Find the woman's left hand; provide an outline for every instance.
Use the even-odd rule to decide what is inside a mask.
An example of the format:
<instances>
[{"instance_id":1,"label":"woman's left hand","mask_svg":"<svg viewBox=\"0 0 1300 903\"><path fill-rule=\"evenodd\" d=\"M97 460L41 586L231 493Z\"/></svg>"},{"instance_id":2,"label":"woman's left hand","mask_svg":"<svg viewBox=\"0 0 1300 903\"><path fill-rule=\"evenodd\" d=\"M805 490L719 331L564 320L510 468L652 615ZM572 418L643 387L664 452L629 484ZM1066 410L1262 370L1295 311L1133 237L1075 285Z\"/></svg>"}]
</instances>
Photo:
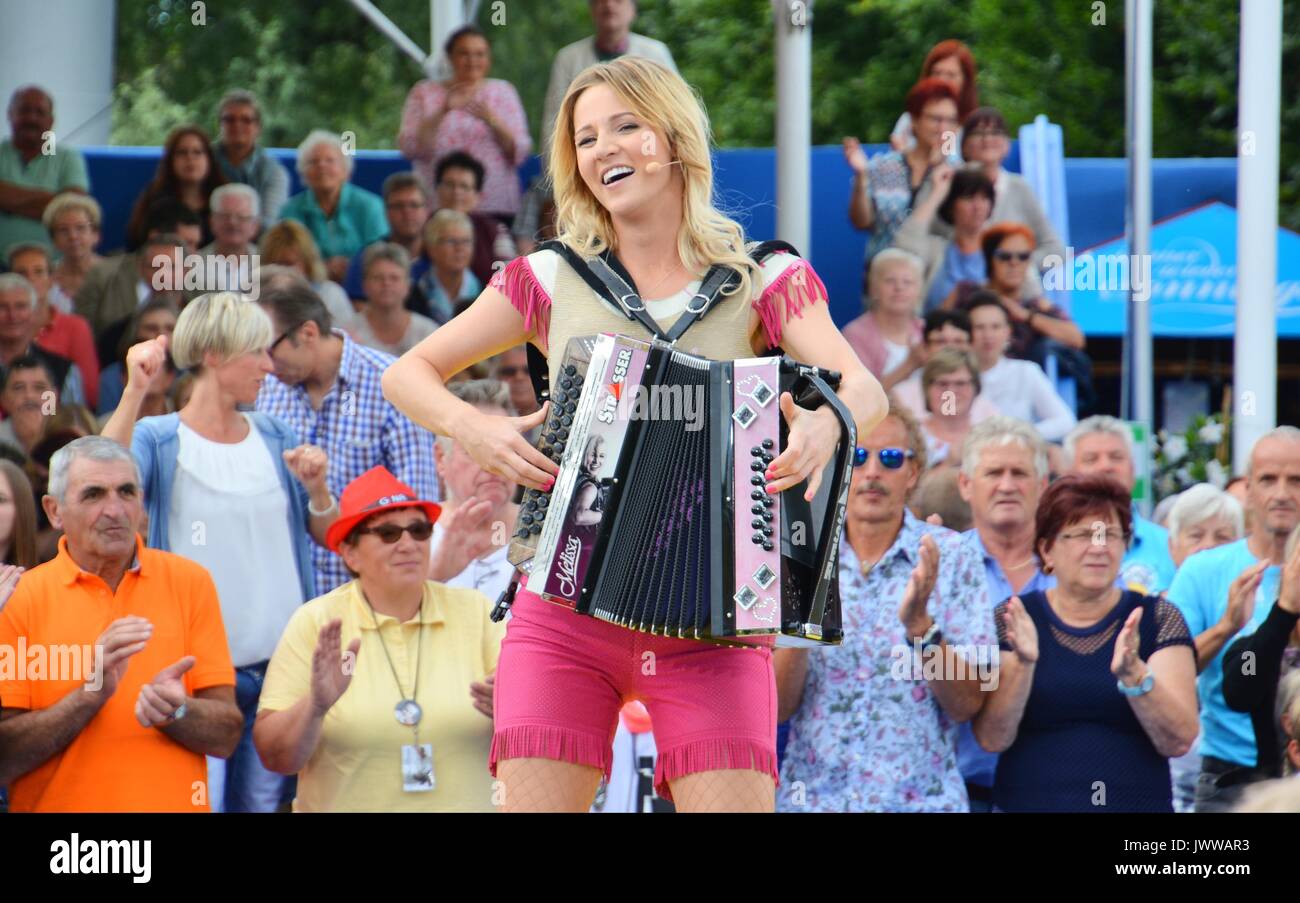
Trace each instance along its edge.
<instances>
[{"instance_id":1,"label":"woman's left hand","mask_svg":"<svg viewBox=\"0 0 1300 903\"><path fill-rule=\"evenodd\" d=\"M770 464L765 474L768 481L767 492L773 495L808 479L808 487L804 497L811 502L819 487L823 471L842 435L839 421L828 406L816 409L806 409L795 404L790 392L782 392L779 405L789 427L786 448Z\"/></svg>"},{"instance_id":2,"label":"woman's left hand","mask_svg":"<svg viewBox=\"0 0 1300 903\"><path fill-rule=\"evenodd\" d=\"M19 579L24 572L24 567L6 564L0 566L0 612L4 609L6 603L17 587Z\"/></svg>"},{"instance_id":3,"label":"woman's left hand","mask_svg":"<svg viewBox=\"0 0 1300 903\"><path fill-rule=\"evenodd\" d=\"M495 676L495 671L486 677L483 682L472 682L470 686L470 694L474 708L489 718L493 718L493 696Z\"/></svg>"},{"instance_id":4,"label":"woman's left hand","mask_svg":"<svg viewBox=\"0 0 1300 903\"><path fill-rule=\"evenodd\" d=\"M1117 637L1111 666L1112 674L1129 686L1136 686L1143 678L1147 671L1146 663L1139 658L1139 632L1138 628L1143 611L1140 607L1130 613Z\"/></svg>"},{"instance_id":5,"label":"woman's left hand","mask_svg":"<svg viewBox=\"0 0 1300 903\"><path fill-rule=\"evenodd\" d=\"M302 445L283 453L284 460L290 471L312 496L328 492L326 481L328 458L323 449L310 445Z\"/></svg>"}]
</instances>

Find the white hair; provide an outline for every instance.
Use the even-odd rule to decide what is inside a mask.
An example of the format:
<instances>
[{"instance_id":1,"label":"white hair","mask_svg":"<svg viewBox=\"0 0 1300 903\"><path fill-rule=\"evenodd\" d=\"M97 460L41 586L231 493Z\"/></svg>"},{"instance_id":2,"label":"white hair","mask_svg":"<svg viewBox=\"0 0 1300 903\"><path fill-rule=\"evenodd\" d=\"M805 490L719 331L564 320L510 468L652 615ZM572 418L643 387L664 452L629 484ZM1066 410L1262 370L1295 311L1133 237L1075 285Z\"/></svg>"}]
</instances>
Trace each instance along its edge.
<instances>
[{"instance_id":1,"label":"white hair","mask_svg":"<svg viewBox=\"0 0 1300 903\"><path fill-rule=\"evenodd\" d=\"M1093 434L1108 434L1122 438L1131 460L1135 458L1131 431L1124 421L1108 415L1095 415L1082 420L1067 434L1062 443L1064 456L1068 467L1075 466L1075 453L1077 442L1085 436Z\"/></svg>"},{"instance_id":2,"label":"white hair","mask_svg":"<svg viewBox=\"0 0 1300 903\"><path fill-rule=\"evenodd\" d=\"M1049 468L1046 446L1036 429L1028 423L1005 415L995 415L981 421L973 426L967 436L963 446L961 468L968 479L974 477L980 455L986 447L1017 444L1031 453L1036 474L1040 479L1049 475Z\"/></svg>"},{"instance_id":3,"label":"white hair","mask_svg":"<svg viewBox=\"0 0 1300 903\"><path fill-rule=\"evenodd\" d=\"M1170 509L1168 517L1168 528L1171 536L1177 537L1185 530L1211 519L1223 517L1229 521L1236 540L1244 534L1244 514L1238 500L1226 492L1208 483L1199 483L1181 492Z\"/></svg>"},{"instance_id":4,"label":"white hair","mask_svg":"<svg viewBox=\"0 0 1300 903\"><path fill-rule=\"evenodd\" d=\"M296 166L299 176L305 179L306 160L312 150L319 144L326 143L334 147L342 155L346 177L350 179L353 169L353 160L351 156L343 151L342 139L338 134L321 129L317 129L310 132L297 149L297 155Z\"/></svg>"},{"instance_id":5,"label":"white hair","mask_svg":"<svg viewBox=\"0 0 1300 903\"><path fill-rule=\"evenodd\" d=\"M214 213L220 209L221 201L227 197L242 197L248 200L252 215L259 218L261 214L259 193L247 184L232 182L220 186L213 191L210 197L210 208Z\"/></svg>"},{"instance_id":6,"label":"white hair","mask_svg":"<svg viewBox=\"0 0 1300 903\"><path fill-rule=\"evenodd\" d=\"M1247 465L1247 477L1253 473L1254 453L1259 444L1265 440L1274 439L1280 439L1290 441L1300 441L1300 428L1288 425L1284 425L1275 427L1262 435L1257 439L1251 450Z\"/></svg>"},{"instance_id":7,"label":"white hair","mask_svg":"<svg viewBox=\"0 0 1300 903\"><path fill-rule=\"evenodd\" d=\"M55 452L50 459L48 485L47 493L61 503L65 500L70 468L73 461L82 458L102 462L122 461L130 464L137 487L140 483L140 476L138 467L132 454L122 445L107 437L91 435L76 439Z\"/></svg>"},{"instance_id":8,"label":"white hair","mask_svg":"<svg viewBox=\"0 0 1300 903\"><path fill-rule=\"evenodd\" d=\"M35 288L25 277L16 273L5 273L0 275L0 293L12 291L23 291L27 296L31 307L35 309L38 300Z\"/></svg>"}]
</instances>

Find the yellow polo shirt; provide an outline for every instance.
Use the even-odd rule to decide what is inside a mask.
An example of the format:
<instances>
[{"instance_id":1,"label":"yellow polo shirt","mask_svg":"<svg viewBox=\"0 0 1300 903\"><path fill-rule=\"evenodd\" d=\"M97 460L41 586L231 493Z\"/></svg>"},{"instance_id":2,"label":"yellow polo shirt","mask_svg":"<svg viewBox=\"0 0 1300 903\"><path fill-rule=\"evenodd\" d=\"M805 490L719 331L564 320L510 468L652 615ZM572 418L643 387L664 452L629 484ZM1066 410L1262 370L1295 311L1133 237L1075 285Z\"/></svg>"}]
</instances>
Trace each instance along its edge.
<instances>
[{"instance_id":1,"label":"yellow polo shirt","mask_svg":"<svg viewBox=\"0 0 1300 903\"><path fill-rule=\"evenodd\" d=\"M469 686L495 669L506 624L489 620L490 606L481 592L426 581L420 617L401 623L391 616L378 615L378 626L360 592L360 581L354 580L298 608L287 626L268 667L258 711L284 711L310 694L311 664L320 629L331 620L341 619L341 647L345 652L354 638L361 637L351 683L325 717L318 746L299 775L295 812L353 811L390 812L492 811L492 779L488 767L493 721L472 707ZM419 743L432 743L435 790L424 792L404 792L401 768L401 746L415 742L412 728L398 723L393 708L413 689L417 658L420 673L417 700L424 711L419 726ZM392 672L395 667L404 692L400 692ZM423 621L423 650L418 648ZM380 634L393 664L386 659Z\"/></svg>"}]
</instances>

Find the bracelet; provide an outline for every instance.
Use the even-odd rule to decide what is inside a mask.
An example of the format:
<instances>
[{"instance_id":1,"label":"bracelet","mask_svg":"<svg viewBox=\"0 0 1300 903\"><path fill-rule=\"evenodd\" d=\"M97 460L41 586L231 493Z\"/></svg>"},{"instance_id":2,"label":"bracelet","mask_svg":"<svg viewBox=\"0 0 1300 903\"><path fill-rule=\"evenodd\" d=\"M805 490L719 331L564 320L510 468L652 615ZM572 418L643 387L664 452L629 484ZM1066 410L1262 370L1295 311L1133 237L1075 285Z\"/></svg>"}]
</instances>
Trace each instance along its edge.
<instances>
[{"instance_id":1,"label":"bracelet","mask_svg":"<svg viewBox=\"0 0 1300 903\"><path fill-rule=\"evenodd\" d=\"M320 511L314 507L309 498L307 507L310 515L315 516L324 516L337 508L337 501L334 496L330 493L330 504Z\"/></svg>"}]
</instances>

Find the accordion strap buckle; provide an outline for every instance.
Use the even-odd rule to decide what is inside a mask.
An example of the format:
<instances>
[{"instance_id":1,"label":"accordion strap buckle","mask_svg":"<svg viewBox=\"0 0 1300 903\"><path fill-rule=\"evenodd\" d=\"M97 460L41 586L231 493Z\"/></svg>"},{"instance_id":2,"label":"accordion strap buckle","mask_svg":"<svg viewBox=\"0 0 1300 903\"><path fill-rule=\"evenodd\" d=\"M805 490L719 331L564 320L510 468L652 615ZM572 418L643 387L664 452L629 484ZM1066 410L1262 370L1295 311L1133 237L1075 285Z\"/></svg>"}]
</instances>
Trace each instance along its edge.
<instances>
[{"instance_id":1,"label":"accordion strap buckle","mask_svg":"<svg viewBox=\"0 0 1300 903\"><path fill-rule=\"evenodd\" d=\"M707 296L701 293L697 292L687 301L686 310L693 314L697 314L701 313L708 308L711 299ZM698 307L692 306L692 302L696 299L701 299L703 303Z\"/></svg>"},{"instance_id":2,"label":"accordion strap buckle","mask_svg":"<svg viewBox=\"0 0 1300 903\"><path fill-rule=\"evenodd\" d=\"M640 306L634 307L628 303L628 298L635 298L639 301L640 299L636 293L628 293L620 297L620 304L629 311L634 312L644 311L645 309L643 301Z\"/></svg>"}]
</instances>

